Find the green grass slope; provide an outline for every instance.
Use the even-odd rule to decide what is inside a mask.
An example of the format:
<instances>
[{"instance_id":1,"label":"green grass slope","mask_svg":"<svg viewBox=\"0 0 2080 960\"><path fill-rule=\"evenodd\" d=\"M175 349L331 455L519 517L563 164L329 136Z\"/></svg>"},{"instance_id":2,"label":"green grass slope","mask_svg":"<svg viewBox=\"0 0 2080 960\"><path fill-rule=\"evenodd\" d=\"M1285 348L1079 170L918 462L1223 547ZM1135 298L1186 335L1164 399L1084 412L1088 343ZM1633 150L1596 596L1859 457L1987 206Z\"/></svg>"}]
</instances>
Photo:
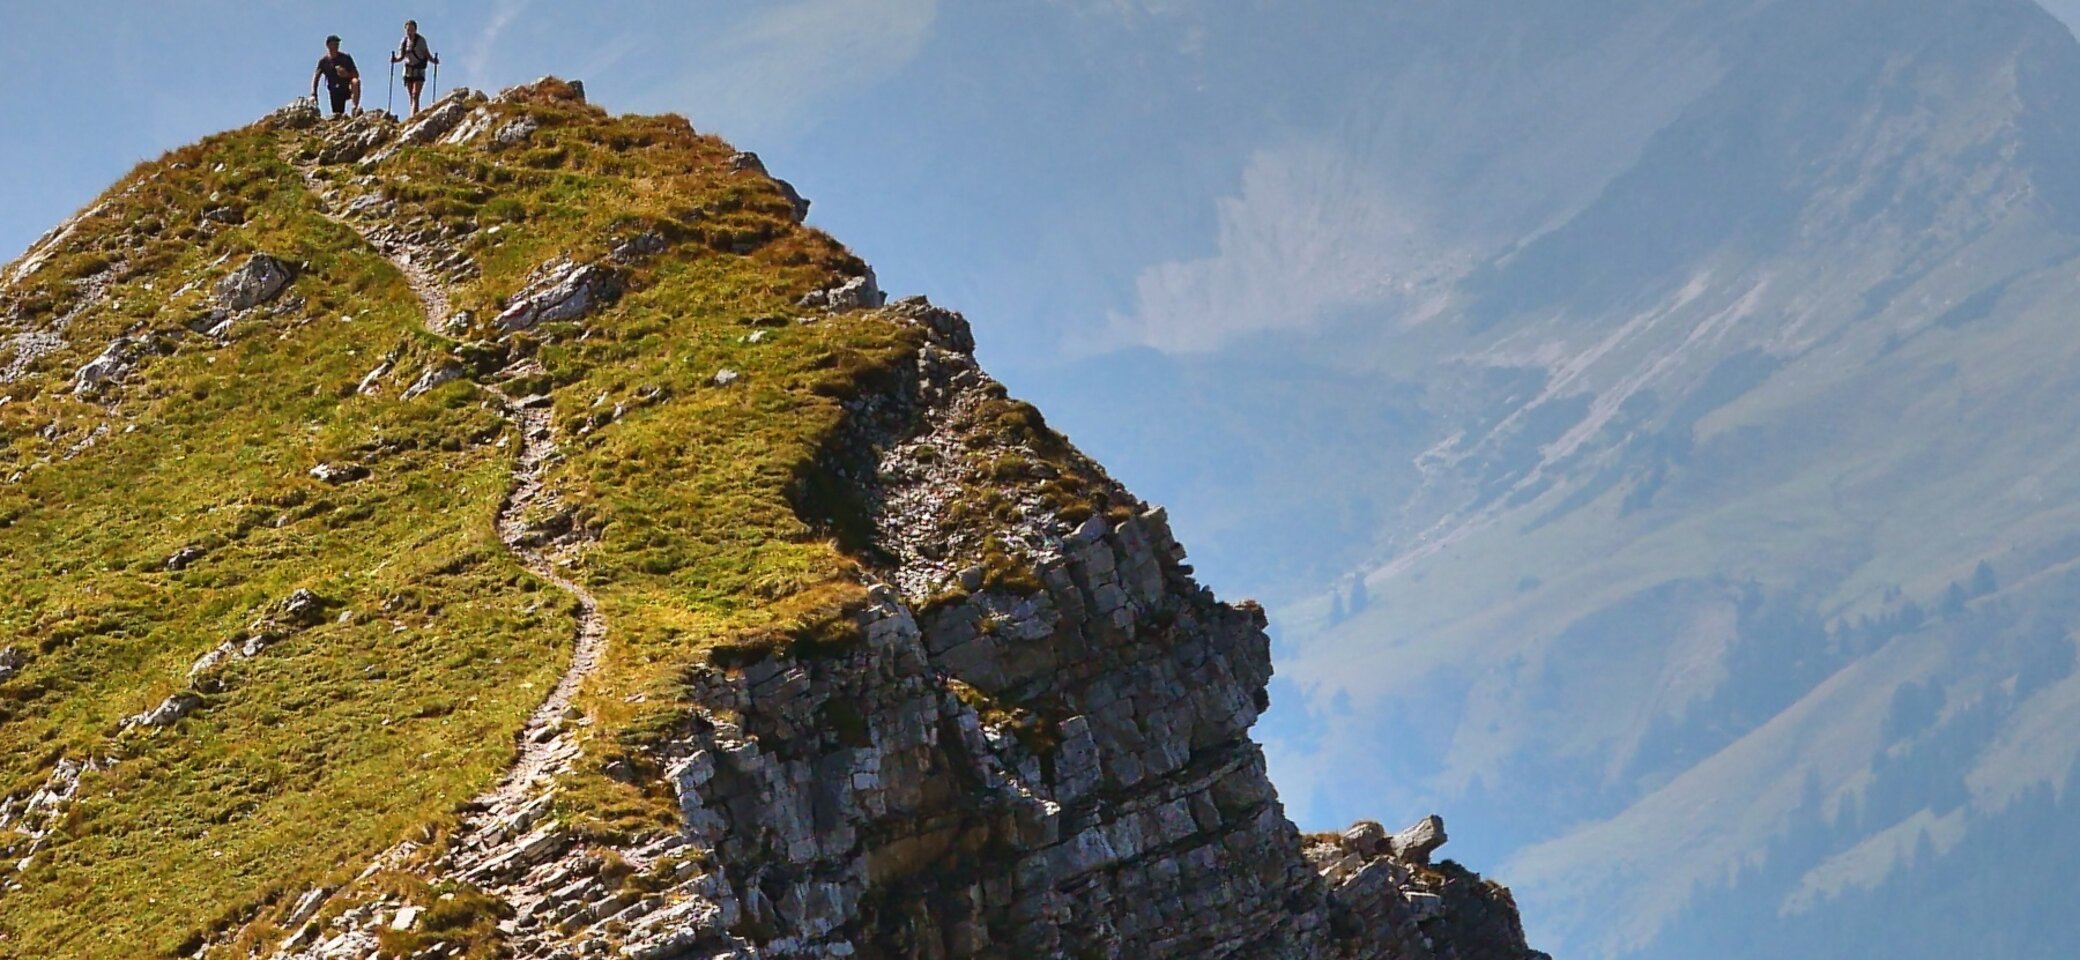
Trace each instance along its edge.
<instances>
[{"instance_id":1,"label":"green grass slope","mask_svg":"<svg viewBox=\"0 0 2080 960\"><path fill-rule=\"evenodd\" d=\"M318 166L344 198L381 192L406 215L440 224L482 269L455 299L479 321L452 340L430 333L403 276L354 232L324 217L297 166L315 154L315 133L264 124L221 135L137 168L0 295L0 362L0 648L14 647L25 663L0 679L0 796L21 803L66 762L91 765L43 838L0 829L0 957L81 958L174 956L313 886L342 884L400 839L433 837L513 759L513 736L565 668L574 635L571 600L519 566L492 529L519 446L480 388L461 380L404 401L404 387L433 365L532 356L544 372L508 390L548 394L563 447L546 480L595 538L572 573L595 592L610 623L606 661L579 698L591 734L587 771L622 757L675 717L679 676L712 649L813 636L859 597L855 565L831 532L842 506L819 504L819 455L853 398L916 347L908 329L867 312L786 324L753 341L754 319L801 316L795 300L861 267L831 239L798 225L774 180L730 165L733 149L676 117L611 117L550 84L488 107L501 123L527 114L538 128L524 145L408 146L375 166ZM627 269L627 293L597 315L490 344L486 322L537 266L556 256L600 261L615 240L642 232L666 239L666 251ZM324 619L224 668L189 715L160 730L121 722L190 687L189 666L303 588L325 600ZM214 338L196 333L216 280L257 250L300 267L288 290ZM602 832L640 831L664 822L664 798L588 773L563 791L568 814ZM73 373L120 335L144 345L135 367L98 397L75 395ZM358 462L368 477L335 486L308 474L322 462ZM356 392L363 375L393 355L394 369L375 396ZM167 559L187 547L200 555L176 571ZM64 346L22 335L55 329Z\"/></svg>"}]
</instances>

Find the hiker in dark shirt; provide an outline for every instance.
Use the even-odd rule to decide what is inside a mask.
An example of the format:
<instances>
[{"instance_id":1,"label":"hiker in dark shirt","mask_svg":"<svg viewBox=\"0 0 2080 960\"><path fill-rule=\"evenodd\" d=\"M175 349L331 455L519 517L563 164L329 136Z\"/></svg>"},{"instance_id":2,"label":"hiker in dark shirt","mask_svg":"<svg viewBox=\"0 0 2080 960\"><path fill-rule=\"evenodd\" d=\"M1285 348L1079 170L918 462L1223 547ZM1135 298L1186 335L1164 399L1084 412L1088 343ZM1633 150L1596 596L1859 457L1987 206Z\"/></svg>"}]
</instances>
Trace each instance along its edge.
<instances>
[{"instance_id":1,"label":"hiker in dark shirt","mask_svg":"<svg viewBox=\"0 0 2080 960\"><path fill-rule=\"evenodd\" d=\"M417 31L416 20L407 20L404 24L405 33L397 51L392 54L391 63L404 63L404 80L411 102L411 113L415 115L421 110L421 96L427 77L428 63L439 64L439 58L431 53L428 39Z\"/></svg>"},{"instance_id":2,"label":"hiker in dark shirt","mask_svg":"<svg viewBox=\"0 0 2080 960\"><path fill-rule=\"evenodd\" d=\"M352 100L357 116L361 111L361 79L353 58L340 50L340 37L333 35L326 38L327 55L319 60L312 79L311 96L316 102L318 83L321 78L325 81L330 98L332 115L336 118L344 115L347 103Z\"/></svg>"}]
</instances>

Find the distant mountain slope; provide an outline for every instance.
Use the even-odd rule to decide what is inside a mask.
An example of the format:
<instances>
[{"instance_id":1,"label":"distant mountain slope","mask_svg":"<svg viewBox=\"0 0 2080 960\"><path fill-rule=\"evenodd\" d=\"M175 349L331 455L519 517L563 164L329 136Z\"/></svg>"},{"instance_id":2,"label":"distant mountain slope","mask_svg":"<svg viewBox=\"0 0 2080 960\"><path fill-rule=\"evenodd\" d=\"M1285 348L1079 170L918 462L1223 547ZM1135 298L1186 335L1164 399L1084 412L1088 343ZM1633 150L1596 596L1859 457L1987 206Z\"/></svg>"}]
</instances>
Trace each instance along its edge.
<instances>
[{"instance_id":1,"label":"distant mountain slope","mask_svg":"<svg viewBox=\"0 0 2080 960\"><path fill-rule=\"evenodd\" d=\"M1912 888L1966 860L1978 837L2035 828L2070 835L2070 812L2039 792L2067 782L2080 737L2053 719L2074 717L2072 568L2080 558L2080 342L2071 337L2080 274L2080 44L2041 8L2021 0L1826 0L1796 3L1588 5L1566 33L1540 4L1514 4L1434 27L1456 117L1389 100L1383 129L1507 158L1518 105L1539 102L1564 112L1523 136L1620 114L1656 119L1640 138L1565 177L1580 201L1522 205L1422 163L1380 168L1388 193L1437 198L1419 232L1470 260L1464 270L1205 353L1144 360L1167 385L1213 384L1240 440L1211 444L1213 463L1243 462L1193 489L1225 524L1208 567L1313 583L1276 606L1283 676L1307 696L1314 726L1281 744L1277 762L1314 777L1317 810L1379 796L1455 810L1511 843L1533 925L1579 955L1651 954L1735 915L1804 930L1839 907L1879 954L1938 957L1855 902L1869 891ZM1641 69L1593 97L1567 98L1567 53L1584 49ZM1449 59L1517 43L1521 90L1478 85L1489 59ZM2038 890L2073 880L2041 861L1977 889ZM1660 72L1654 51L1695 51L1692 68Z\"/></svg>"}]
</instances>

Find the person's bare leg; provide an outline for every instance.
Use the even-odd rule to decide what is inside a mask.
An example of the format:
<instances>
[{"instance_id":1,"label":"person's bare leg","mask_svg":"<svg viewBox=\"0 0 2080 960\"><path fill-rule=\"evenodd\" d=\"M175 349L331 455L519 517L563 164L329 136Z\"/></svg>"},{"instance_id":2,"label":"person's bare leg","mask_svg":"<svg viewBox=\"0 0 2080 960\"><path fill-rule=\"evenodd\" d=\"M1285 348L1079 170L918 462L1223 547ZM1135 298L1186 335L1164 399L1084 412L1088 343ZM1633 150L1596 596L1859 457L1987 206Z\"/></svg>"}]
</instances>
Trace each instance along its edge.
<instances>
[{"instance_id":1,"label":"person's bare leg","mask_svg":"<svg viewBox=\"0 0 2080 960\"><path fill-rule=\"evenodd\" d=\"M424 85L424 80L410 82L406 84L411 103L411 111L414 116L421 110L421 97Z\"/></svg>"},{"instance_id":2,"label":"person's bare leg","mask_svg":"<svg viewBox=\"0 0 2080 960\"><path fill-rule=\"evenodd\" d=\"M360 79L357 75L351 82L351 98L353 105L353 115L359 115L363 112L362 105L362 84Z\"/></svg>"}]
</instances>

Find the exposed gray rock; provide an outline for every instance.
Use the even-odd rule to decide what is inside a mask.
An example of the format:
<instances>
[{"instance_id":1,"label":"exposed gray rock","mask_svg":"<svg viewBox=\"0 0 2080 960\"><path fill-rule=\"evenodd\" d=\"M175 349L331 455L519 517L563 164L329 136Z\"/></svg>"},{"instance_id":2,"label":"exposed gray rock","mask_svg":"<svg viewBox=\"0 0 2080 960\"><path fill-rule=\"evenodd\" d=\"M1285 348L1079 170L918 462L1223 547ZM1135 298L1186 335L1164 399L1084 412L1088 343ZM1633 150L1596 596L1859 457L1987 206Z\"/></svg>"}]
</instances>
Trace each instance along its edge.
<instances>
[{"instance_id":1,"label":"exposed gray rock","mask_svg":"<svg viewBox=\"0 0 2080 960\"><path fill-rule=\"evenodd\" d=\"M440 139L440 143L451 145L467 144L483 134L495 122L496 116L488 107L479 106L469 112L466 118Z\"/></svg>"},{"instance_id":2,"label":"exposed gray rock","mask_svg":"<svg viewBox=\"0 0 2080 960\"><path fill-rule=\"evenodd\" d=\"M12 382L24 375L39 360L66 347L66 340L57 332L49 330L26 330L11 335L0 341L8 351L6 363L0 367L0 383Z\"/></svg>"},{"instance_id":3,"label":"exposed gray rock","mask_svg":"<svg viewBox=\"0 0 2080 960\"><path fill-rule=\"evenodd\" d=\"M369 475L369 470L360 464L344 462L326 462L310 468L309 476L326 484L339 485L362 479Z\"/></svg>"},{"instance_id":4,"label":"exposed gray rock","mask_svg":"<svg viewBox=\"0 0 2080 960\"><path fill-rule=\"evenodd\" d=\"M719 387L726 387L741 379L741 374L736 370L725 368L717 371L711 379L712 384Z\"/></svg>"},{"instance_id":5,"label":"exposed gray rock","mask_svg":"<svg viewBox=\"0 0 2080 960\"><path fill-rule=\"evenodd\" d=\"M532 82L507 88L491 99L495 102L506 102L551 96L580 103L585 102L585 90L581 80L565 80L552 76L544 76Z\"/></svg>"},{"instance_id":6,"label":"exposed gray rock","mask_svg":"<svg viewBox=\"0 0 2080 960\"><path fill-rule=\"evenodd\" d=\"M363 396L372 396L380 389L381 381L391 373L400 354L396 350L384 355L382 360L357 382L356 393Z\"/></svg>"},{"instance_id":7,"label":"exposed gray rock","mask_svg":"<svg viewBox=\"0 0 2080 960\"><path fill-rule=\"evenodd\" d=\"M189 714L203 703L201 696L191 691L181 691L168 697L157 706L151 710L125 718L120 725L125 728L168 728Z\"/></svg>"},{"instance_id":8,"label":"exposed gray rock","mask_svg":"<svg viewBox=\"0 0 2080 960\"><path fill-rule=\"evenodd\" d=\"M621 290L619 276L609 268L559 258L539 268L519 293L515 294L494 322L501 330L512 332L530 329L542 323L577 319L616 299Z\"/></svg>"},{"instance_id":9,"label":"exposed gray rock","mask_svg":"<svg viewBox=\"0 0 2080 960\"><path fill-rule=\"evenodd\" d=\"M306 129L318 123L322 116L317 103L313 99L300 97L288 104L278 108L263 118L262 123L272 127L284 129Z\"/></svg>"},{"instance_id":10,"label":"exposed gray rock","mask_svg":"<svg viewBox=\"0 0 2080 960\"><path fill-rule=\"evenodd\" d=\"M371 112L338 123L325 125L321 129L322 142L317 151L316 159L318 163L328 165L351 163L359 160L392 138L397 128L395 121L383 114Z\"/></svg>"},{"instance_id":11,"label":"exposed gray rock","mask_svg":"<svg viewBox=\"0 0 2080 960\"><path fill-rule=\"evenodd\" d=\"M1431 815L1398 833L1388 840L1391 855L1398 859L1414 864L1427 865L1431 853L1448 841L1442 818L1436 815Z\"/></svg>"},{"instance_id":12,"label":"exposed gray rock","mask_svg":"<svg viewBox=\"0 0 2080 960\"><path fill-rule=\"evenodd\" d=\"M491 143L495 148L506 149L521 146L528 142L538 128L538 122L531 116L523 115L505 123L491 134Z\"/></svg>"},{"instance_id":13,"label":"exposed gray rock","mask_svg":"<svg viewBox=\"0 0 2080 960\"><path fill-rule=\"evenodd\" d=\"M236 269L219 280L214 288L215 298L225 309L233 311L245 310L273 300L289 285L294 275L293 268L282 260L263 254L254 254Z\"/></svg>"},{"instance_id":14,"label":"exposed gray rock","mask_svg":"<svg viewBox=\"0 0 2080 960\"><path fill-rule=\"evenodd\" d=\"M484 98L468 88L457 87L407 122L399 134L399 141L420 144L432 143L457 127Z\"/></svg>"},{"instance_id":15,"label":"exposed gray rock","mask_svg":"<svg viewBox=\"0 0 2080 960\"><path fill-rule=\"evenodd\" d=\"M247 638L241 638L223 641L192 663L187 674L189 680L204 688L214 690L217 686L212 677L220 667L235 657L240 655L247 642Z\"/></svg>"},{"instance_id":16,"label":"exposed gray rock","mask_svg":"<svg viewBox=\"0 0 2080 960\"><path fill-rule=\"evenodd\" d=\"M204 550L198 546L190 545L180 548L167 558L164 565L168 571L182 571L206 555Z\"/></svg>"},{"instance_id":17,"label":"exposed gray rock","mask_svg":"<svg viewBox=\"0 0 2080 960\"><path fill-rule=\"evenodd\" d=\"M123 336L115 339L97 356L79 369L75 375L74 395L84 398L99 396L108 386L118 381L133 368L142 353L142 345L131 337Z\"/></svg>"},{"instance_id":18,"label":"exposed gray rock","mask_svg":"<svg viewBox=\"0 0 2080 960\"><path fill-rule=\"evenodd\" d=\"M316 626L324 620L329 602L307 589L299 588L276 603L268 612L269 620L301 629Z\"/></svg>"},{"instance_id":19,"label":"exposed gray rock","mask_svg":"<svg viewBox=\"0 0 2080 960\"><path fill-rule=\"evenodd\" d=\"M793 221L798 224L805 222L806 218L811 206L811 201L801 195L789 181L777 178L772 178L772 182L791 206Z\"/></svg>"},{"instance_id":20,"label":"exposed gray rock","mask_svg":"<svg viewBox=\"0 0 2080 960\"><path fill-rule=\"evenodd\" d=\"M616 262L629 264L641 262L655 256L668 248L669 244L665 237L653 231L643 231L631 235L616 238L611 245L611 256Z\"/></svg>"},{"instance_id":21,"label":"exposed gray rock","mask_svg":"<svg viewBox=\"0 0 2080 960\"><path fill-rule=\"evenodd\" d=\"M863 275L851 278L839 285L825 290L813 291L801 298L797 305L806 309L821 309L840 313L860 309L871 309L884 305L886 298L879 288L873 271L870 267Z\"/></svg>"},{"instance_id":22,"label":"exposed gray rock","mask_svg":"<svg viewBox=\"0 0 2080 960\"><path fill-rule=\"evenodd\" d=\"M27 664L28 656L15 646L0 647L0 683L10 679L22 669Z\"/></svg>"},{"instance_id":23,"label":"exposed gray rock","mask_svg":"<svg viewBox=\"0 0 2080 960\"><path fill-rule=\"evenodd\" d=\"M445 384L464 378L466 372L460 365L449 363L430 367L403 393L403 399L411 400Z\"/></svg>"}]
</instances>

